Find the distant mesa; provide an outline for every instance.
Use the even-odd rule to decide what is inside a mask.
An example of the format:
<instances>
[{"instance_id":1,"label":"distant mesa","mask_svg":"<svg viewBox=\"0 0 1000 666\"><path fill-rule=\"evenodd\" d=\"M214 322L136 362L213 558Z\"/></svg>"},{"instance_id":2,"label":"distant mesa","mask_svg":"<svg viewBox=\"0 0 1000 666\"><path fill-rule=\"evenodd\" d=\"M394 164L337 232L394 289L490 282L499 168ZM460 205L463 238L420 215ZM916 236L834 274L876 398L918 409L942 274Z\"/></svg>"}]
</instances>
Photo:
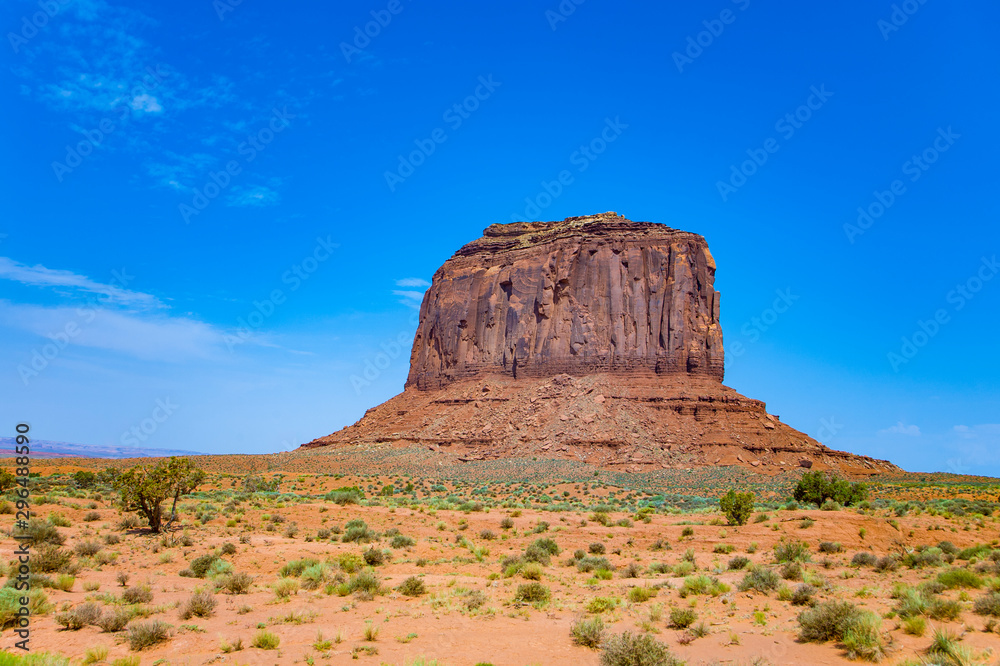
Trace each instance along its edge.
<instances>
[{"instance_id":1,"label":"distant mesa","mask_svg":"<svg viewBox=\"0 0 1000 666\"><path fill-rule=\"evenodd\" d=\"M468 461L533 456L576 459L606 468L635 471L707 465L740 465L771 473L806 467L860 474L899 470L889 462L832 450L768 414L762 401L750 399L723 385L724 356L719 293L714 288L716 265L704 237L654 223L632 221L611 212L553 222L493 224L479 238L464 246L437 271L422 303L404 392L370 410L357 423L306 444L302 448L364 444L421 445Z\"/></svg>"},{"instance_id":2,"label":"distant mesa","mask_svg":"<svg viewBox=\"0 0 1000 666\"><path fill-rule=\"evenodd\" d=\"M179 450L111 446L89 445L32 439L29 443L31 457L39 459L46 458L94 458L117 459L204 455L203 453ZM14 457L16 444L15 438L0 437L0 458Z\"/></svg>"}]
</instances>

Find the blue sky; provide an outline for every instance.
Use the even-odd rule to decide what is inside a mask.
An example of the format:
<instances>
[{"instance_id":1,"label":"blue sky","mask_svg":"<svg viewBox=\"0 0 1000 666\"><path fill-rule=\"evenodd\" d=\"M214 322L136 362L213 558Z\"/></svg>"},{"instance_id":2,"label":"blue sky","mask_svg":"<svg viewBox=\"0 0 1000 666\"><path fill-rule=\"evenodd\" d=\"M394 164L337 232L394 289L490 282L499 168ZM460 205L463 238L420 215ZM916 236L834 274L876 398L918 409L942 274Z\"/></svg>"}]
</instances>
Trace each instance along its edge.
<instances>
[{"instance_id":1,"label":"blue sky","mask_svg":"<svg viewBox=\"0 0 1000 666\"><path fill-rule=\"evenodd\" d=\"M436 267L488 225L519 218L552 219L610 210L702 234L716 257L728 364L726 382L832 447L889 458L907 469L1000 474L1000 289L996 191L997 5L983 1L765 3L754 0L625 5L598 0L500 3L191 1L169 2L9 1L0 10L3 33L3 217L0 226L0 390L7 426L27 420L37 438L87 443L233 452L282 451L348 424L403 387L418 302ZM384 348L393 361L361 382L366 365Z\"/></svg>"}]
</instances>

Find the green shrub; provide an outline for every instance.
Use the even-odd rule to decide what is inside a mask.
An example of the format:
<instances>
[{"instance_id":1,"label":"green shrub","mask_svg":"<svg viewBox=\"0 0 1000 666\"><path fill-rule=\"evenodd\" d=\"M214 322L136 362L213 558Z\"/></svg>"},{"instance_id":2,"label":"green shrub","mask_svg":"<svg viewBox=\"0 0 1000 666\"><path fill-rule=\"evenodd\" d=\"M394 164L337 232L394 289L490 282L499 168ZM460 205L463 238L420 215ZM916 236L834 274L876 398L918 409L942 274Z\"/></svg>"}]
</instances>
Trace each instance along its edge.
<instances>
[{"instance_id":1,"label":"green shrub","mask_svg":"<svg viewBox=\"0 0 1000 666\"><path fill-rule=\"evenodd\" d=\"M169 640L169 625L160 621L150 621L146 622L139 622L129 625L126 636L126 639L131 649L135 651L139 651L165 641Z\"/></svg>"},{"instance_id":2,"label":"green shrub","mask_svg":"<svg viewBox=\"0 0 1000 666\"><path fill-rule=\"evenodd\" d=\"M391 539L390 546L397 549L402 548L408 548L414 546L416 542L413 538L403 535L396 535Z\"/></svg>"},{"instance_id":3,"label":"green shrub","mask_svg":"<svg viewBox=\"0 0 1000 666\"><path fill-rule=\"evenodd\" d=\"M583 618L573 623L571 627L571 636L575 644L587 647L594 648L599 647L603 639L604 633L604 624L599 616L591 618Z\"/></svg>"},{"instance_id":4,"label":"green shrub","mask_svg":"<svg viewBox=\"0 0 1000 666\"><path fill-rule=\"evenodd\" d=\"M950 589L958 587L978 589L982 587L984 583L982 578L973 572L966 569L954 568L939 574L937 580L947 588Z\"/></svg>"},{"instance_id":5,"label":"green shrub","mask_svg":"<svg viewBox=\"0 0 1000 666\"><path fill-rule=\"evenodd\" d=\"M881 620L879 616L869 611L862 611L846 620L843 626L841 640L849 658L853 660L858 659L874 662L880 662L885 657L885 646L881 632Z\"/></svg>"},{"instance_id":6,"label":"green shrub","mask_svg":"<svg viewBox=\"0 0 1000 666\"><path fill-rule=\"evenodd\" d=\"M849 602L829 601L821 604L799 615L800 632L798 637L805 642L822 642L841 639L849 621L855 620L862 612L855 606Z\"/></svg>"},{"instance_id":7,"label":"green shrub","mask_svg":"<svg viewBox=\"0 0 1000 666\"><path fill-rule=\"evenodd\" d=\"M283 578L292 577L300 577L307 568L320 564L319 561L313 558L304 558L288 562L279 570L278 575Z\"/></svg>"},{"instance_id":8,"label":"green shrub","mask_svg":"<svg viewBox=\"0 0 1000 666\"><path fill-rule=\"evenodd\" d=\"M588 553L595 555L604 555L606 552L606 548L604 544L600 542L591 543L588 547Z\"/></svg>"},{"instance_id":9,"label":"green shrub","mask_svg":"<svg viewBox=\"0 0 1000 666\"><path fill-rule=\"evenodd\" d=\"M128 604L143 604L151 602L153 598L153 594L150 588L146 584L125 589L122 593L122 601Z\"/></svg>"},{"instance_id":10,"label":"green shrub","mask_svg":"<svg viewBox=\"0 0 1000 666\"><path fill-rule=\"evenodd\" d=\"M28 521L27 529L15 529L14 534L18 536L27 536L26 541L35 546L42 544L49 544L57 546L61 545L65 543L65 538L54 525L39 519L33 518Z\"/></svg>"},{"instance_id":11,"label":"green shrub","mask_svg":"<svg viewBox=\"0 0 1000 666\"><path fill-rule=\"evenodd\" d=\"M192 617L207 618L212 616L217 602L213 595L206 591L195 591L181 607L179 613L180 619L186 620Z\"/></svg>"},{"instance_id":12,"label":"green shrub","mask_svg":"<svg viewBox=\"0 0 1000 666\"><path fill-rule=\"evenodd\" d=\"M763 567L753 566L739 584L738 589L742 591L754 590L765 594L778 589L781 579L775 571Z\"/></svg>"},{"instance_id":13,"label":"green shrub","mask_svg":"<svg viewBox=\"0 0 1000 666\"><path fill-rule=\"evenodd\" d=\"M71 564L72 560L72 556L71 552L49 543L44 543L36 547L35 551L31 556L31 566L33 573L49 573L63 570Z\"/></svg>"},{"instance_id":14,"label":"green shrub","mask_svg":"<svg viewBox=\"0 0 1000 666\"><path fill-rule=\"evenodd\" d=\"M415 576L411 576L407 578L396 588L401 594L412 597L417 597L426 593L426 588L422 578Z\"/></svg>"},{"instance_id":15,"label":"green shrub","mask_svg":"<svg viewBox=\"0 0 1000 666\"><path fill-rule=\"evenodd\" d=\"M103 613L97 624L105 633L115 633L123 630L132 618L132 613L126 609L118 608L112 608Z\"/></svg>"},{"instance_id":16,"label":"green shrub","mask_svg":"<svg viewBox=\"0 0 1000 666\"><path fill-rule=\"evenodd\" d=\"M656 588L648 586L640 586L631 588L628 593L628 599L634 603L642 603L656 596L658 592Z\"/></svg>"},{"instance_id":17,"label":"green shrub","mask_svg":"<svg viewBox=\"0 0 1000 666\"><path fill-rule=\"evenodd\" d=\"M540 583L536 582L531 582L519 585L514 597L514 601L518 601L530 603L536 603L547 602L551 597L549 589Z\"/></svg>"},{"instance_id":18,"label":"green shrub","mask_svg":"<svg viewBox=\"0 0 1000 666\"><path fill-rule=\"evenodd\" d=\"M799 584L794 590L790 598L791 605L802 605L800 606L812 605L813 601L812 597L815 592L815 588L813 586L806 584Z\"/></svg>"},{"instance_id":19,"label":"green shrub","mask_svg":"<svg viewBox=\"0 0 1000 666\"><path fill-rule=\"evenodd\" d=\"M249 594L254 580L249 574L242 572L237 572L224 577L215 583L219 589L229 594Z\"/></svg>"},{"instance_id":20,"label":"green shrub","mask_svg":"<svg viewBox=\"0 0 1000 666\"><path fill-rule=\"evenodd\" d=\"M205 577L209 569L219 558L218 556L213 553L209 553L198 557L191 561L190 565L188 567L195 577L201 578Z\"/></svg>"},{"instance_id":21,"label":"green shrub","mask_svg":"<svg viewBox=\"0 0 1000 666\"><path fill-rule=\"evenodd\" d=\"M601 613L613 610L618 606L618 599L611 597L596 597L589 601L586 607L586 610L591 613Z\"/></svg>"},{"instance_id":22,"label":"green shrub","mask_svg":"<svg viewBox=\"0 0 1000 666\"><path fill-rule=\"evenodd\" d=\"M280 644L280 638L275 634L264 629L260 629L254 636L251 642L252 647L265 650L276 650Z\"/></svg>"},{"instance_id":23,"label":"green shrub","mask_svg":"<svg viewBox=\"0 0 1000 666\"><path fill-rule=\"evenodd\" d=\"M721 511L727 518L730 525L745 525L754 509L754 497L752 493L738 493L733 490L729 490L719 501Z\"/></svg>"},{"instance_id":24,"label":"green shrub","mask_svg":"<svg viewBox=\"0 0 1000 666\"><path fill-rule=\"evenodd\" d=\"M70 610L56 615L55 618L56 623L68 630L76 631L86 626L96 624L100 618L101 614L101 609L97 604L88 602L77 606Z\"/></svg>"},{"instance_id":25,"label":"green shrub","mask_svg":"<svg viewBox=\"0 0 1000 666\"><path fill-rule=\"evenodd\" d=\"M745 568L751 564L751 560L744 556L736 556L729 560L728 567L729 570L740 570Z\"/></svg>"},{"instance_id":26,"label":"green shrub","mask_svg":"<svg viewBox=\"0 0 1000 666\"><path fill-rule=\"evenodd\" d=\"M729 586L715 578L704 574L700 574L702 575L686 577L679 593L682 598L691 595L705 595L718 596L730 590Z\"/></svg>"},{"instance_id":27,"label":"green shrub","mask_svg":"<svg viewBox=\"0 0 1000 666\"><path fill-rule=\"evenodd\" d=\"M798 561L809 561L809 549L808 544L802 541L783 541L774 547L775 559L779 563Z\"/></svg>"},{"instance_id":28,"label":"green shrub","mask_svg":"<svg viewBox=\"0 0 1000 666\"><path fill-rule=\"evenodd\" d=\"M362 592L373 595L378 593L380 589L381 583L378 577L372 569L365 569L351 576L347 584L349 592Z\"/></svg>"},{"instance_id":29,"label":"green shrub","mask_svg":"<svg viewBox=\"0 0 1000 666\"><path fill-rule=\"evenodd\" d=\"M85 557L92 557L102 550L103 546L97 541L88 540L77 543L73 550L78 556Z\"/></svg>"},{"instance_id":30,"label":"green shrub","mask_svg":"<svg viewBox=\"0 0 1000 666\"><path fill-rule=\"evenodd\" d=\"M974 613L981 615L986 615L996 617L1000 617L1000 593L996 592L992 592L976 600L974 604Z\"/></svg>"},{"instance_id":31,"label":"green shrub","mask_svg":"<svg viewBox=\"0 0 1000 666\"><path fill-rule=\"evenodd\" d=\"M579 572L586 573L601 569L610 571L614 569L609 561L604 557L592 557L588 556L580 559L575 563Z\"/></svg>"},{"instance_id":32,"label":"green shrub","mask_svg":"<svg viewBox=\"0 0 1000 666\"><path fill-rule=\"evenodd\" d=\"M366 564L370 566L379 566L385 563L386 559L385 555L381 550L371 547L363 552L363 558Z\"/></svg>"},{"instance_id":33,"label":"green shrub","mask_svg":"<svg viewBox=\"0 0 1000 666\"><path fill-rule=\"evenodd\" d=\"M820 552L830 554L840 553L843 549L840 543L830 542L821 542L818 548Z\"/></svg>"},{"instance_id":34,"label":"green shrub","mask_svg":"<svg viewBox=\"0 0 1000 666\"><path fill-rule=\"evenodd\" d=\"M697 618L697 614L694 610L687 608L672 608L670 612L669 621L669 626L676 629L685 629L694 623Z\"/></svg>"},{"instance_id":35,"label":"green shrub","mask_svg":"<svg viewBox=\"0 0 1000 666\"><path fill-rule=\"evenodd\" d=\"M601 666L682 666L683 662L673 657L666 646L648 634L635 635L627 631L621 634L615 634L605 640L601 655Z\"/></svg>"},{"instance_id":36,"label":"green shrub","mask_svg":"<svg viewBox=\"0 0 1000 666\"><path fill-rule=\"evenodd\" d=\"M873 553L867 552L859 552L854 555L851 561L852 566L875 566L879 560Z\"/></svg>"}]
</instances>

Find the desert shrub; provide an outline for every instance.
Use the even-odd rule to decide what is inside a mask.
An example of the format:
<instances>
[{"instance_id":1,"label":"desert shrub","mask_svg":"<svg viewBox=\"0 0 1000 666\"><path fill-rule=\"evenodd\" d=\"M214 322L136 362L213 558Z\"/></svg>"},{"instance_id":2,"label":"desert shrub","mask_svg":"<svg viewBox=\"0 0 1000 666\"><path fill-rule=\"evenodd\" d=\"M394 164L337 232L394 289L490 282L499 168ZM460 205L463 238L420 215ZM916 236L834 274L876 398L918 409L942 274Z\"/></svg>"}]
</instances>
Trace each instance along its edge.
<instances>
[{"instance_id":1,"label":"desert shrub","mask_svg":"<svg viewBox=\"0 0 1000 666\"><path fill-rule=\"evenodd\" d=\"M886 555L879 559L875 564L874 569L878 572L882 573L895 571L899 566L899 562L897 558L891 555Z\"/></svg>"},{"instance_id":2,"label":"desert shrub","mask_svg":"<svg viewBox=\"0 0 1000 666\"><path fill-rule=\"evenodd\" d=\"M628 596L629 600L635 603L641 603L649 600L657 595L657 589L649 586L639 586L629 589Z\"/></svg>"},{"instance_id":3,"label":"desert shrub","mask_svg":"<svg viewBox=\"0 0 1000 666\"><path fill-rule=\"evenodd\" d=\"M292 577L300 577L307 568L318 565L319 561L313 558L303 558L298 560L294 560L286 563L278 572L279 577L287 578Z\"/></svg>"},{"instance_id":4,"label":"desert shrub","mask_svg":"<svg viewBox=\"0 0 1000 666\"><path fill-rule=\"evenodd\" d=\"M939 574L936 580L950 589L958 587L979 589L983 586L983 579L970 570L958 568L953 568Z\"/></svg>"},{"instance_id":5,"label":"desert shrub","mask_svg":"<svg viewBox=\"0 0 1000 666\"><path fill-rule=\"evenodd\" d=\"M720 554L730 554L735 550L735 546L731 544L716 544L713 548L713 553Z\"/></svg>"},{"instance_id":6,"label":"desert shrub","mask_svg":"<svg viewBox=\"0 0 1000 666\"><path fill-rule=\"evenodd\" d=\"M219 589L230 594L248 594L254 581L253 577L244 572L237 572L228 575L216 582Z\"/></svg>"},{"instance_id":7,"label":"desert shrub","mask_svg":"<svg viewBox=\"0 0 1000 666\"><path fill-rule=\"evenodd\" d=\"M16 530L15 534L19 536L23 535L29 538L25 540L36 546L43 544L49 544L58 546L65 543L65 536L61 534L55 526L43 520L33 518L28 521L27 529L21 530Z\"/></svg>"},{"instance_id":8,"label":"desert shrub","mask_svg":"<svg viewBox=\"0 0 1000 666\"><path fill-rule=\"evenodd\" d=\"M1000 593L996 592L992 592L976 600L974 604L974 611L976 614L996 617L1000 617Z\"/></svg>"},{"instance_id":9,"label":"desert shrub","mask_svg":"<svg viewBox=\"0 0 1000 666\"><path fill-rule=\"evenodd\" d=\"M47 573L60 571L66 569L70 564L72 560L72 556L71 552L49 543L44 543L37 547L31 558L31 566L33 572L42 573Z\"/></svg>"},{"instance_id":10,"label":"desert shrub","mask_svg":"<svg viewBox=\"0 0 1000 666\"><path fill-rule=\"evenodd\" d=\"M403 535L396 535L391 539L390 546L393 548L408 548L414 546L416 542L413 538Z\"/></svg>"},{"instance_id":11,"label":"desert shrub","mask_svg":"<svg viewBox=\"0 0 1000 666\"><path fill-rule=\"evenodd\" d=\"M45 592L40 589L30 589L27 593L16 590L12 587L3 586L0 590L0 629L15 625L18 621L21 605L20 601L23 596L28 596L29 603L28 608L32 618L46 614L52 609Z\"/></svg>"},{"instance_id":12,"label":"desert shrub","mask_svg":"<svg viewBox=\"0 0 1000 666\"><path fill-rule=\"evenodd\" d=\"M523 578L530 580L542 580L543 570L542 565L536 562L530 562L525 564L520 568L519 572Z\"/></svg>"},{"instance_id":13,"label":"desert shrub","mask_svg":"<svg viewBox=\"0 0 1000 666\"><path fill-rule=\"evenodd\" d=\"M799 615L800 632L799 639L805 642L822 642L841 639L849 621L852 621L860 615L862 611L849 602L835 601L829 601L821 604Z\"/></svg>"},{"instance_id":14,"label":"desert shrub","mask_svg":"<svg viewBox=\"0 0 1000 666\"><path fill-rule=\"evenodd\" d=\"M596 543L591 543L588 547L588 553L595 555L602 555L606 553L606 548L604 544L599 542L594 542Z\"/></svg>"},{"instance_id":15,"label":"desert shrub","mask_svg":"<svg viewBox=\"0 0 1000 666\"><path fill-rule=\"evenodd\" d=\"M211 617L217 604L216 600L212 594L206 591L195 591L181 606L179 612L180 619L185 620L195 617L206 618Z\"/></svg>"},{"instance_id":16,"label":"desert shrub","mask_svg":"<svg viewBox=\"0 0 1000 666\"><path fill-rule=\"evenodd\" d=\"M132 618L132 614L127 610L120 608L112 608L104 612L96 624L106 633L115 633L123 630Z\"/></svg>"},{"instance_id":17,"label":"desert shrub","mask_svg":"<svg viewBox=\"0 0 1000 666\"><path fill-rule=\"evenodd\" d=\"M721 511L726 517L730 525L745 525L754 509L754 497L752 493L738 493L733 490L729 490L719 501Z\"/></svg>"},{"instance_id":18,"label":"desert shrub","mask_svg":"<svg viewBox=\"0 0 1000 666\"><path fill-rule=\"evenodd\" d=\"M314 590L319 588L326 580L329 567L326 563L317 563L303 570L300 577L302 588L308 590Z\"/></svg>"},{"instance_id":19,"label":"desert shrub","mask_svg":"<svg viewBox=\"0 0 1000 666\"><path fill-rule=\"evenodd\" d=\"M474 610L484 605L489 600L486 594L480 590L470 590L465 596L464 605L469 610Z\"/></svg>"},{"instance_id":20,"label":"desert shrub","mask_svg":"<svg viewBox=\"0 0 1000 666\"><path fill-rule=\"evenodd\" d=\"M351 592L361 592L373 595L377 594L382 583L373 570L369 569L365 569L351 576L347 583L347 589Z\"/></svg>"},{"instance_id":21,"label":"desert shrub","mask_svg":"<svg viewBox=\"0 0 1000 666\"><path fill-rule=\"evenodd\" d=\"M77 543L74 550L78 556L85 557L90 557L95 555L102 550L102 545L96 541L87 540Z\"/></svg>"},{"instance_id":22,"label":"desert shrub","mask_svg":"<svg viewBox=\"0 0 1000 666\"><path fill-rule=\"evenodd\" d=\"M672 656L667 647L648 634L635 635L627 631L620 634L612 635L604 641L601 656L601 666L679 666L683 663Z\"/></svg>"},{"instance_id":23,"label":"desert shrub","mask_svg":"<svg viewBox=\"0 0 1000 666\"><path fill-rule=\"evenodd\" d=\"M915 616L904 619L901 624L903 632L918 637L923 637L926 630L927 623L925 618L921 616Z\"/></svg>"},{"instance_id":24,"label":"desert shrub","mask_svg":"<svg viewBox=\"0 0 1000 666\"><path fill-rule=\"evenodd\" d=\"M363 558L366 564L370 566L378 566L384 564L386 560L384 553L382 551L373 547L363 551Z\"/></svg>"},{"instance_id":25,"label":"desert shrub","mask_svg":"<svg viewBox=\"0 0 1000 666\"><path fill-rule=\"evenodd\" d=\"M576 563L577 568L579 572L587 573L600 569L609 570L607 571L613 570L611 563L604 557L588 557L590 556L579 559Z\"/></svg>"},{"instance_id":26,"label":"desert shrub","mask_svg":"<svg viewBox=\"0 0 1000 666\"><path fill-rule=\"evenodd\" d=\"M403 581L396 589L402 594L406 596L415 597L420 596L426 593L426 588L422 578L415 576L410 576Z\"/></svg>"},{"instance_id":27,"label":"desert shrub","mask_svg":"<svg viewBox=\"0 0 1000 666\"><path fill-rule=\"evenodd\" d=\"M148 586L142 585L126 588L122 593L122 601L128 604L142 604L151 602L153 598L153 593Z\"/></svg>"},{"instance_id":28,"label":"desert shrub","mask_svg":"<svg viewBox=\"0 0 1000 666\"><path fill-rule=\"evenodd\" d=\"M845 507L866 500L868 496L867 486L861 482L851 483L833 474L828 476L819 470L815 472L806 472L797 484L793 492L793 496L797 502L809 502L821 507L829 498Z\"/></svg>"},{"instance_id":29,"label":"desert shrub","mask_svg":"<svg viewBox=\"0 0 1000 666\"><path fill-rule=\"evenodd\" d=\"M361 520L352 520L347 523L344 533L340 540L345 543L351 542L362 543L368 543L373 541L377 538L377 534L369 528L365 522Z\"/></svg>"},{"instance_id":30,"label":"desert shrub","mask_svg":"<svg viewBox=\"0 0 1000 666\"><path fill-rule=\"evenodd\" d=\"M775 571L763 567L753 566L739 584L738 589L742 591L754 590L765 594L778 589L781 579Z\"/></svg>"},{"instance_id":31,"label":"desert shrub","mask_svg":"<svg viewBox=\"0 0 1000 666\"><path fill-rule=\"evenodd\" d=\"M127 642L132 650L139 651L165 641L169 639L169 625L160 621L150 621L148 622L139 622L129 625L126 637Z\"/></svg>"},{"instance_id":32,"label":"desert shrub","mask_svg":"<svg viewBox=\"0 0 1000 666\"><path fill-rule=\"evenodd\" d=\"M813 601L812 597L815 592L815 588L813 586L806 584L799 584L794 590L790 598L792 605L811 605Z\"/></svg>"},{"instance_id":33,"label":"desert shrub","mask_svg":"<svg viewBox=\"0 0 1000 666\"><path fill-rule=\"evenodd\" d=\"M496 533L489 529L484 529L479 532L479 538L487 541L491 541L496 539L497 537Z\"/></svg>"},{"instance_id":34,"label":"desert shrub","mask_svg":"<svg viewBox=\"0 0 1000 666\"><path fill-rule=\"evenodd\" d=\"M881 620L878 615L869 611L861 611L843 623L841 640L849 659L861 659L873 662L880 662L885 655L885 646L881 632Z\"/></svg>"},{"instance_id":35,"label":"desert shrub","mask_svg":"<svg viewBox=\"0 0 1000 666\"><path fill-rule=\"evenodd\" d=\"M875 566L879 560L873 553L867 552L859 552L854 555L851 561L852 566Z\"/></svg>"},{"instance_id":36,"label":"desert shrub","mask_svg":"<svg viewBox=\"0 0 1000 666\"><path fill-rule=\"evenodd\" d=\"M930 599L925 613L929 618L940 621L951 621L956 619L961 615L962 609L961 603L957 601L935 597Z\"/></svg>"},{"instance_id":37,"label":"desert shrub","mask_svg":"<svg viewBox=\"0 0 1000 666\"><path fill-rule=\"evenodd\" d=\"M290 578L286 578L284 579L280 579L271 585L273 591L278 599L287 599L294 594L297 594L299 587L298 581Z\"/></svg>"},{"instance_id":38,"label":"desert shrub","mask_svg":"<svg viewBox=\"0 0 1000 666\"><path fill-rule=\"evenodd\" d=\"M108 534L104 536L104 541L106 545L115 545L121 542L121 538L119 535L111 533L113 534Z\"/></svg>"},{"instance_id":39,"label":"desert shrub","mask_svg":"<svg viewBox=\"0 0 1000 666\"><path fill-rule=\"evenodd\" d=\"M750 565L751 561L750 559L744 556L736 556L729 560L728 567L729 570L741 570Z\"/></svg>"},{"instance_id":40,"label":"desert shrub","mask_svg":"<svg viewBox=\"0 0 1000 666\"><path fill-rule=\"evenodd\" d=\"M718 596L730 590L729 586L715 578L704 574L696 576L690 576L685 579L679 593L682 598L691 595L705 595Z\"/></svg>"},{"instance_id":41,"label":"desert shrub","mask_svg":"<svg viewBox=\"0 0 1000 666\"><path fill-rule=\"evenodd\" d=\"M527 583L519 585L514 596L514 601L518 601L530 603L534 603L547 602L550 598L550 592L548 588L540 583L536 582Z\"/></svg>"},{"instance_id":42,"label":"desert shrub","mask_svg":"<svg viewBox=\"0 0 1000 666\"><path fill-rule=\"evenodd\" d=\"M571 627L571 636L575 644L587 647L594 648L599 647L603 639L604 633L604 624L600 617L578 619Z\"/></svg>"},{"instance_id":43,"label":"desert shrub","mask_svg":"<svg viewBox=\"0 0 1000 666\"><path fill-rule=\"evenodd\" d=\"M83 521L88 522L95 522L101 520L101 514L96 511L90 511L83 516Z\"/></svg>"},{"instance_id":44,"label":"desert shrub","mask_svg":"<svg viewBox=\"0 0 1000 666\"><path fill-rule=\"evenodd\" d=\"M809 549L808 544L802 541L783 541L774 547L775 560L779 563L798 561L808 561L809 557Z\"/></svg>"},{"instance_id":45,"label":"desert shrub","mask_svg":"<svg viewBox=\"0 0 1000 666\"><path fill-rule=\"evenodd\" d=\"M797 581L802 580L803 576L803 570L801 565L796 561L785 563L781 568L780 574L782 579Z\"/></svg>"},{"instance_id":46,"label":"desert shrub","mask_svg":"<svg viewBox=\"0 0 1000 666\"><path fill-rule=\"evenodd\" d=\"M251 642L252 647L265 650L276 650L280 644L280 638L275 634L261 628L254 636Z\"/></svg>"},{"instance_id":47,"label":"desert shrub","mask_svg":"<svg viewBox=\"0 0 1000 666\"><path fill-rule=\"evenodd\" d=\"M500 523L500 527L505 530L510 529L514 527L514 521L509 516L503 518Z\"/></svg>"},{"instance_id":48,"label":"desert shrub","mask_svg":"<svg viewBox=\"0 0 1000 666\"><path fill-rule=\"evenodd\" d=\"M952 543L948 541L941 541L937 546L943 553L951 555L955 555L959 553L959 549Z\"/></svg>"},{"instance_id":49,"label":"desert shrub","mask_svg":"<svg viewBox=\"0 0 1000 666\"><path fill-rule=\"evenodd\" d=\"M357 504L360 499L360 492L352 489L350 490L336 490L328 493L323 497L326 500L342 506L352 504Z\"/></svg>"},{"instance_id":50,"label":"desert shrub","mask_svg":"<svg viewBox=\"0 0 1000 666\"><path fill-rule=\"evenodd\" d=\"M195 577L201 578L205 577L209 569L219 558L218 556L212 553L210 553L198 557L191 561L189 568Z\"/></svg>"},{"instance_id":51,"label":"desert shrub","mask_svg":"<svg viewBox=\"0 0 1000 666\"><path fill-rule=\"evenodd\" d=\"M220 548L220 555L231 555L236 553L237 549L236 545L230 542L225 542Z\"/></svg>"},{"instance_id":52,"label":"desert shrub","mask_svg":"<svg viewBox=\"0 0 1000 666\"><path fill-rule=\"evenodd\" d=\"M360 570L364 567L364 561L362 557L354 553L342 553L338 558L337 562L340 569L349 574L352 574Z\"/></svg>"},{"instance_id":53,"label":"desert shrub","mask_svg":"<svg viewBox=\"0 0 1000 666\"><path fill-rule=\"evenodd\" d=\"M830 542L823 542L819 544L819 551L823 553L833 554L842 552L843 549L840 543Z\"/></svg>"},{"instance_id":54,"label":"desert shrub","mask_svg":"<svg viewBox=\"0 0 1000 666\"><path fill-rule=\"evenodd\" d=\"M70 610L56 615L55 618L56 623L68 630L78 630L86 626L96 624L101 615L101 609L97 604L88 602L77 606Z\"/></svg>"},{"instance_id":55,"label":"desert shrub","mask_svg":"<svg viewBox=\"0 0 1000 666\"><path fill-rule=\"evenodd\" d=\"M634 562L631 562L623 568L619 574L621 578L638 578L642 572L642 567L638 564Z\"/></svg>"},{"instance_id":56,"label":"desert shrub","mask_svg":"<svg viewBox=\"0 0 1000 666\"><path fill-rule=\"evenodd\" d=\"M671 609L669 617L669 626L676 629L685 629L694 623L697 618L697 614L693 609L685 608L675 608Z\"/></svg>"},{"instance_id":57,"label":"desert shrub","mask_svg":"<svg viewBox=\"0 0 1000 666\"><path fill-rule=\"evenodd\" d=\"M618 606L619 600L614 597L595 597L589 601L586 607L587 612L594 613L601 613L613 610Z\"/></svg>"}]
</instances>

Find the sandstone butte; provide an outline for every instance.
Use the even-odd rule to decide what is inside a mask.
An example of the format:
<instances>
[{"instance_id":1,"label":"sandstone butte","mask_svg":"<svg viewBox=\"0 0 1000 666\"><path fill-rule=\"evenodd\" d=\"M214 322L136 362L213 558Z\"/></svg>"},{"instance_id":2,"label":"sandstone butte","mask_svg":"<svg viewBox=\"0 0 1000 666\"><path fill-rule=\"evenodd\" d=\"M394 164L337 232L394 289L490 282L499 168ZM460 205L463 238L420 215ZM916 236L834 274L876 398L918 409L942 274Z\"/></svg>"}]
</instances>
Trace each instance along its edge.
<instances>
[{"instance_id":1,"label":"sandstone butte","mask_svg":"<svg viewBox=\"0 0 1000 666\"><path fill-rule=\"evenodd\" d=\"M830 449L780 421L760 400L751 399L724 385L724 356L719 293L714 288L716 266L704 237L654 223L632 221L612 212L551 222L494 224L439 267L423 299L404 392L371 409L355 424L303 445L308 448L365 444L418 445L464 461L520 457L557 457L580 460L604 468L635 472L708 465L746 466L771 474L807 467L857 475L899 470L889 462Z\"/></svg>"}]
</instances>

